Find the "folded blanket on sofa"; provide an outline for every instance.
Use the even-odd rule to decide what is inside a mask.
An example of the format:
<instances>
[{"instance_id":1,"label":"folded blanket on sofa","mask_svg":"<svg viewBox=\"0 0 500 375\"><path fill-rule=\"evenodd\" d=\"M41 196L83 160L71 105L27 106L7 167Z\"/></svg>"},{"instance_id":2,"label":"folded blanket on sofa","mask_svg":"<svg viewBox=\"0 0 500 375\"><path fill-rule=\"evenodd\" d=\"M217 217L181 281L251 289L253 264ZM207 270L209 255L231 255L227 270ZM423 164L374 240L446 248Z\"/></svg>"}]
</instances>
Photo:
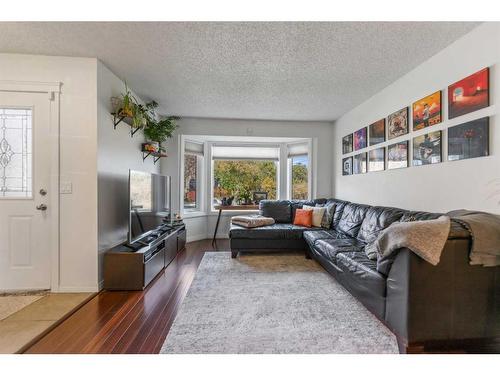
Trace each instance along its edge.
<instances>
[{"instance_id":1,"label":"folded blanket on sofa","mask_svg":"<svg viewBox=\"0 0 500 375\"><path fill-rule=\"evenodd\" d=\"M377 259L377 263L384 259L389 257L397 250L403 248L408 248L420 257L433 265L438 265L441 254L449 235L450 227L450 218L447 216L441 216L433 220L429 220L402 222L395 222L381 232L376 240L372 243L366 245L365 252L370 259Z\"/></svg>"},{"instance_id":2,"label":"folded blanket on sofa","mask_svg":"<svg viewBox=\"0 0 500 375\"><path fill-rule=\"evenodd\" d=\"M236 216L232 217L231 222L233 224L248 228L252 228L264 226L272 225L276 222L273 218L261 216L262 215L243 215L241 216Z\"/></svg>"},{"instance_id":3,"label":"folded blanket on sofa","mask_svg":"<svg viewBox=\"0 0 500 375\"><path fill-rule=\"evenodd\" d=\"M472 238L472 244L469 257L471 265L496 266L500 265L500 215L496 215L488 213L475 211L463 210L456 210L448 213L450 217L462 224L469 230Z\"/></svg>"}]
</instances>

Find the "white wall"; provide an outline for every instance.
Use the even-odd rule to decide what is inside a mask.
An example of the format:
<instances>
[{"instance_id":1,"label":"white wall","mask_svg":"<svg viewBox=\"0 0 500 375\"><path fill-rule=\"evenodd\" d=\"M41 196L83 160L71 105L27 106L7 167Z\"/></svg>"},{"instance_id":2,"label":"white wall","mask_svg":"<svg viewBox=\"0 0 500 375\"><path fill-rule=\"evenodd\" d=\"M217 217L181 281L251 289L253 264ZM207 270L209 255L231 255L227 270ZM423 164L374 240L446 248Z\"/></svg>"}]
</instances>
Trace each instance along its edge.
<instances>
[{"instance_id":1,"label":"white wall","mask_svg":"<svg viewBox=\"0 0 500 375\"><path fill-rule=\"evenodd\" d=\"M115 130L113 126L113 119L110 114L111 110L110 97L119 96L124 90L124 83L102 63L97 61L97 114L98 136L98 159L97 163L98 175L98 221L99 281L102 281L103 252L126 240L128 224L128 171L131 169L159 173L159 162L155 165L152 158L142 161L141 144L145 141L142 131L137 132L134 137L130 137L130 127L123 123L119 124Z\"/></svg>"},{"instance_id":2,"label":"white wall","mask_svg":"<svg viewBox=\"0 0 500 375\"><path fill-rule=\"evenodd\" d=\"M41 56L13 54L0 54L0 80L47 82L62 82L60 101L60 181L72 183L72 194L61 194L60 199L60 278L59 285L53 285L54 290L67 291L97 291L97 168L96 88L96 75L97 63L96 59Z\"/></svg>"},{"instance_id":3,"label":"white wall","mask_svg":"<svg viewBox=\"0 0 500 375\"><path fill-rule=\"evenodd\" d=\"M474 209L500 213L500 137L498 113L500 106L500 23L489 23L481 25L424 63L336 121L334 125L334 192L337 198L375 205L385 205L413 209L444 212L458 208ZM451 126L486 116L492 116L490 120L490 157L448 162L446 149L447 137L446 130L443 135L443 162L439 164L370 173L362 175L342 176L341 170L342 154L341 145L342 137L390 114L437 90L443 90L443 123L408 135L382 144L387 145L435 130L446 129ZM448 121L447 100L447 86L485 67L490 67L490 107Z\"/></svg>"},{"instance_id":4,"label":"white wall","mask_svg":"<svg viewBox=\"0 0 500 375\"><path fill-rule=\"evenodd\" d=\"M242 120L185 118L179 121L180 126L174 137L166 143L168 157L161 162L162 173L172 176L173 200L174 210L179 211L179 139L180 135L208 135L274 137L285 137L312 138L316 156L316 197L328 197L332 195L331 186L332 176L331 161L333 156L331 143L332 135L332 123L321 122L275 121ZM185 220L187 229L188 241L211 237L215 226L216 218L215 214L209 214L208 219L204 217L190 218ZM227 237L230 217L225 215L221 221L217 237Z\"/></svg>"}]
</instances>

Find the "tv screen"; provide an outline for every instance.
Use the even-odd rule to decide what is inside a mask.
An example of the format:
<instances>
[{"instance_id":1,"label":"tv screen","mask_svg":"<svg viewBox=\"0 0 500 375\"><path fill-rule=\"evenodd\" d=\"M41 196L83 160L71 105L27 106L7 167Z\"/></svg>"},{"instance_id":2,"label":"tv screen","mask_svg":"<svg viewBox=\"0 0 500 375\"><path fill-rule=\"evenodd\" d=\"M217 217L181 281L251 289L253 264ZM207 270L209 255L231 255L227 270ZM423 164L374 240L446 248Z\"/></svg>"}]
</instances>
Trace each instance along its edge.
<instances>
[{"instance_id":1,"label":"tv screen","mask_svg":"<svg viewBox=\"0 0 500 375\"><path fill-rule=\"evenodd\" d=\"M170 207L170 177L162 175L139 171L129 170L129 231L128 240L131 244L147 237L150 232L156 229L163 224L168 224L171 222Z\"/></svg>"}]
</instances>

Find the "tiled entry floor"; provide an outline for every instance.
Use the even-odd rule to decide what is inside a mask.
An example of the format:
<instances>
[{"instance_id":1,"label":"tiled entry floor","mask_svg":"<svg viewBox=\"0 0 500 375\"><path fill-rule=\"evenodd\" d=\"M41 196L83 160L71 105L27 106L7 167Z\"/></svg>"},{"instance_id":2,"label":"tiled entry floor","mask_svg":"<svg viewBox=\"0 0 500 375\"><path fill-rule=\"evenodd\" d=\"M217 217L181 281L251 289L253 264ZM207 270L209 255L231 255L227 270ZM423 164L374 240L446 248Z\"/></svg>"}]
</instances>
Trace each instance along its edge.
<instances>
[{"instance_id":1,"label":"tiled entry floor","mask_svg":"<svg viewBox=\"0 0 500 375\"><path fill-rule=\"evenodd\" d=\"M16 353L21 351L29 343L38 337L47 330L55 325L62 319L70 314L94 295L94 293L55 293L44 296L11 315L0 321L0 353Z\"/></svg>"}]
</instances>

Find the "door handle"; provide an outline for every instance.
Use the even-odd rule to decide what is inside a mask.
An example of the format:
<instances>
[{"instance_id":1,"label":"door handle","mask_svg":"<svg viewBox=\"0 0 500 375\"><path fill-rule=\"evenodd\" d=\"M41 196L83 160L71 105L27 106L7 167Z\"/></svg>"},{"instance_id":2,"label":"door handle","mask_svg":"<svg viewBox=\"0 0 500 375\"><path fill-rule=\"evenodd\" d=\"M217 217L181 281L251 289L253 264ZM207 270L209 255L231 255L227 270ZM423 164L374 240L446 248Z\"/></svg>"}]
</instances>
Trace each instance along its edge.
<instances>
[{"instance_id":1,"label":"door handle","mask_svg":"<svg viewBox=\"0 0 500 375\"><path fill-rule=\"evenodd\" d=\"M43 211L47 210L47 205L43 204L41 204L35 207L37 208L35 209Z\"/></svg>"}]
</instances>

